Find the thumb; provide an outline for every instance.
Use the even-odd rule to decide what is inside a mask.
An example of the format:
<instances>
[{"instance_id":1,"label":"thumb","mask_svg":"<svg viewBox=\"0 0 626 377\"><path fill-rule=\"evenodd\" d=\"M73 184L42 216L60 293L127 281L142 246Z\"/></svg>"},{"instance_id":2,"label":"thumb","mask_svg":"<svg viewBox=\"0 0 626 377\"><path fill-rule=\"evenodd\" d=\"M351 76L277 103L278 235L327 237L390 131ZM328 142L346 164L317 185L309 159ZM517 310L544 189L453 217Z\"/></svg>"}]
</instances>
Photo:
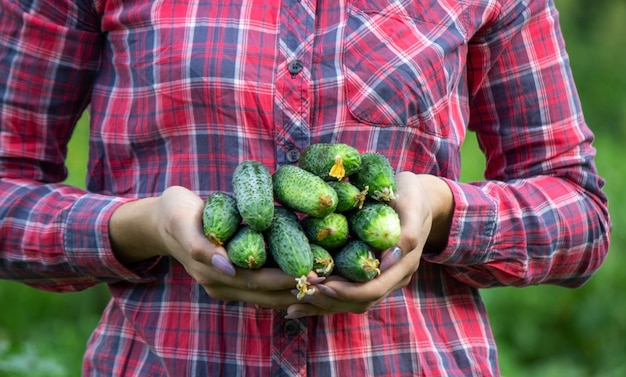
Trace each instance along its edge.
<instances>
[{"instance_id":1,"label":"thumb","mask_svg":"<svg viewBox=\"0 0 626 377\"><path fill-rule=\"evenodd\" d=\"M231 277L235 277L236 271L233 265L228 258L219 253L215 253L211 258L211 265L219 271Z\"/></svg>"},{"instance_id":2,"label":"thumb","mask_svg":"<svg viewBox=\"0 0 626 377\"><path fill-rule=\"evenodd\" d=\"M403 254L399 246L394 246L384 252L381 258L381 262L379 268L381 272L383 272L392 266L396 263L401 259Z\"/></svg>"}]
</instances>

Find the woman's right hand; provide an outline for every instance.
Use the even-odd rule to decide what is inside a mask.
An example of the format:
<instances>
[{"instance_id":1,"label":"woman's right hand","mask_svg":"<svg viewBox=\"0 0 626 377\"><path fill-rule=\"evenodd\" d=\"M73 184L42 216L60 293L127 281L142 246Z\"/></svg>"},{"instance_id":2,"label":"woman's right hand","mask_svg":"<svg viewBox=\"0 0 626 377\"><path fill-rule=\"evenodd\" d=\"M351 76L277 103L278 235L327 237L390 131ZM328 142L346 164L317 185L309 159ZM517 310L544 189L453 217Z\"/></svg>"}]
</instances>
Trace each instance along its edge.
<instances>
[{"instance_id":1,"label":"woman's right hand","mask_svg":"<svg viewBox=\"0 0 626 377\"><path fill-rule=\"evenodd\" d=\"M166 189L160 197L141 199L124 204L117 209L111 217L109 230L113 250L116 256L122 263L129 264L157 256L171 256L181 263L192 278L202 285L208 294L217 299L242 301L270 308L283 309L299 301L291 293L295 286L295 279L276 268L265 268L254 270L235 268L229 260L225 249L210 242L204 235L202 225L202 213L204 206L204 201L194 193L184 187L174 186ZM311 280L319 280L312 273Z\"/></svg>"}]
</instances>

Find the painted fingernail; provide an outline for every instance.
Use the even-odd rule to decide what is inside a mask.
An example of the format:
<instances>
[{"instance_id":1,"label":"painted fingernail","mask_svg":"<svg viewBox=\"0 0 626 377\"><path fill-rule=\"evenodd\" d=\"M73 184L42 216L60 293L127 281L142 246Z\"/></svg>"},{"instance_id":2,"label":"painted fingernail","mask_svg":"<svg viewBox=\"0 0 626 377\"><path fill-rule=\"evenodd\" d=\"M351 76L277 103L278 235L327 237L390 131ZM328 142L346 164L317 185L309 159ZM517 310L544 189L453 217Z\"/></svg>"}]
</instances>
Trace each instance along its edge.
<instances>
[{"instance_id":1,"label":"painted fingernail","mask_svg":"<svg viewBox=\"0 0 626 377\"><path fill-rule=\"evenodd\" d=\"M338 296L336 291L329 287L322 284L320 284L316 286L318 290L324 294L324 295L335 298Z\"/></svg>"},{"instance_id":2,"label":"painted fingernail","mask_svg":"<svg viewBox=\"0 0 626 377\"><path fill-rule=\"evenodd\" d=\"M402 251L398 246L394 246L384 257L381 262L379 269L382 271L384 271L390 267L394 264L400 259L402 255Z\"/></svg>"},{"instance_id":3,"label":"painted fingernail","mask_svg":"<svg viewBox=\"0 0 626 377\"><path fill-rule=\"evenodd\" d=\"M326 280L326 277L321 276L319 277L318 277L307 279L310 284L318 284Z\"/></svg>"},{"instance_id":4,"label":"painted fingernail","mask_svg":"<svg viewBox=\"0 0 626 377\"><path fill-rule=\"evenodd\" d=\"M229 276L234 277L236 272L232 264L226 258L219 254L214 254L211 259L211 262L214 267L221 272Z\"/></svg>"}]
</instances>

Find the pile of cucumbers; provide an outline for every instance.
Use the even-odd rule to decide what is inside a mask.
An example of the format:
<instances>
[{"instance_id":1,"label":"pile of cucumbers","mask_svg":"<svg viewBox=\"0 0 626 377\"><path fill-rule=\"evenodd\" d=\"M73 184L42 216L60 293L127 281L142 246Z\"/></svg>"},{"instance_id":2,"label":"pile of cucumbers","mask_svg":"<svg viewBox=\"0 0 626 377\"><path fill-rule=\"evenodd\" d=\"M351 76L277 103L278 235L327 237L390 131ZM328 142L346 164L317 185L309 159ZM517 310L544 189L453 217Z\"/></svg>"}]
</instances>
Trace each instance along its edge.
<instances>
[{"instance_id":1,"label":"pile of cucumbers","mask_svg":"<svg viewBox=\"0 0 626 377\"><path fill-rule=\"evenodd\" d=\"M301 155L298 165L283 165L272 174L261 162L250 160L242 161L234 171L232 180L234 196L221 192L215 192L206 199L202 217L204 233L211 242L225 247L232 262L239 267L255 269L267 265L271 259L282 270L296 279L300 298L313 292L305 277L313 270L320 276L336 274L355 282L366 282L380 274L377 252L396 245L400 235L400 222L398 214L387 202L397 199L395 175L387 157L375 152L360 152L350 145L339 143L316 143L306 148Z\"/></svg>"}]
</instances>

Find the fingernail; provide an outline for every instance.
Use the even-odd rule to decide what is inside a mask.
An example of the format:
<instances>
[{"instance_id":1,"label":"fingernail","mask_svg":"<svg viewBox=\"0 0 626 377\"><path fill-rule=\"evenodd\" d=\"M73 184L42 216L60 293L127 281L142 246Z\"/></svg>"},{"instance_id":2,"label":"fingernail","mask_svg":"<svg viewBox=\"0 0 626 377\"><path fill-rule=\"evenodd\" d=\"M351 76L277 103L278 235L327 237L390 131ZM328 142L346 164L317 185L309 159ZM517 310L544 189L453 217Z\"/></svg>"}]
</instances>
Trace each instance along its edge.
<instances>
[{"instance_id":1,"label":"fingernail","mask_svg":"<svg viewBox=\"0 0 626 377\"><path fill-rule=\"evenodd\" d=\"M326 277L321 276L319 277L318 277L307 279L309 283L314 285L322 282L327 279L326 278Z\"/></svg>"},{"instance_id":2,"label":"fingernail","mask_svg":"<svg viewBox=\"0 0 626 377\"><path fill-rule=\"evenodd\" d=\"M214 267L221 272L229 276L234 277L236 272L232 264L226 258L219 254L214 254L211 259L211 262Z\"/></svg>"},{"instance_id":3,"label":"fingernail","mask_svg":"<svg viewBox=\"0 0 626 377\"><path fill-rule=\"evenodd\" d=\"M314 303L315 301L315 296L311 294L308 294L300 295L298 290L292 290L291 293L297 298L301 301L307 303Z\"/></svg>"},{"instance_id":4,"label":"fingernail","mask_svg":"<svg viewBox=\"0 0 626 377\"><path fill-rule=\"evenodd\" d=\"M321 292L327 296L335 298L337 297L337 292L331 288L322 284L318 284L320 285L316 285L317 289Z\"/></svg>"},{"instance_id":5,"label":"fingernail","mask_svg":"<svg viewBox=\"0 0 626 377\"><path fill-rule=\"evenodd\" d=\"M402 255L402 251L398 246L394 246L388 253L386 253L380 264L379 269L382 271L384 271L390 267L394 264L400 259Z\"/></svg>"},{"instance_id":6,"label":"fingernail","mask_svg":"<svg viewBox=\"0 0 626 377\"><path fill-rule=\"evenodd\" d=\"M292 313L288 314L283 317L286 319L298 319L306 316L306 313L301 311L295 311Z\"/></svg>"}]
</instances>

